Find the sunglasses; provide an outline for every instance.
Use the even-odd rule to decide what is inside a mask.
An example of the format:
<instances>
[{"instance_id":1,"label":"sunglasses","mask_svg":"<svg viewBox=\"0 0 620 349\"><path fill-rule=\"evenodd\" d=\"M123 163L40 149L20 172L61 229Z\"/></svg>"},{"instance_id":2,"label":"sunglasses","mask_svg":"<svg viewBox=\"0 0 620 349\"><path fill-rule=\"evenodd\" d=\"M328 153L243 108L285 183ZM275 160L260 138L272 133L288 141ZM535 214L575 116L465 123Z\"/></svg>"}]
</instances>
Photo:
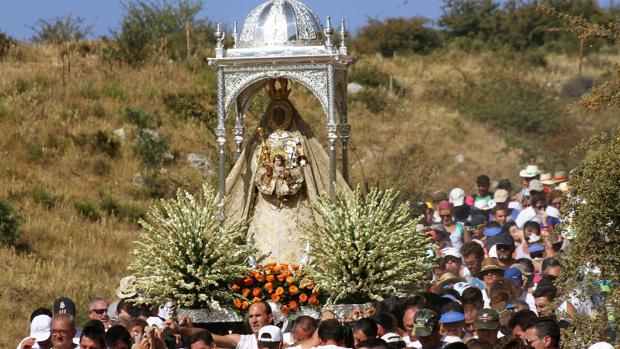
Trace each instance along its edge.
<instances>
[{"instance_id":1,"label":"sunglasses","mask_svg":"<svg viewBox=\"0 0 620 349\"><path fill-rule=\"evenodd\" d=\"M95 313L99 315L102 315L106 313L107 311L107 309L91 309L90 311Z\"/></svg>"}]
</instances>

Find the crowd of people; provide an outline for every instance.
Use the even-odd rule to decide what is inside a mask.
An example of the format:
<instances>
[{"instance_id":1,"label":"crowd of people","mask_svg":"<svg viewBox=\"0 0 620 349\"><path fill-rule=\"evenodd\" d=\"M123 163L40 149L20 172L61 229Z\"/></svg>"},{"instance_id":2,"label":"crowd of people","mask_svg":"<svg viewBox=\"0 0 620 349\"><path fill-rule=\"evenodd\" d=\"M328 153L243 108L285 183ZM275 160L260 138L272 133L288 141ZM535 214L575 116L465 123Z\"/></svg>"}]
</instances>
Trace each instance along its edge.
<instances>
[{"instance_id":1,"label":"crowd of people","mask_svg":"<svg viewBox=\"0 0 620 349\"><path fill-rule=\"evenodd\" d=\"M303 315L290 322L275 323L271 305L257 301L248 308L247 333L216 333L191 322L186 318L176 322L169 304L161 306L137 305L128 301L136 294L127 290L132 277L122 279L117 294L119 300L109 304L105 299L97 298L90 302L87 314L89 320L79 328L75 322L76 309L72 300L64 297L55 300L53 310L42 308L32 312L30 334L18 345L18 349L41 348L67 349L71 348L94 349L234 348L239 349L337 349L341 348L398 349L407 347L424 349L447 348L453 349L522 348L546 349L559 348L562 332L569 330L571 314L593 314L593 303L575 298L560 302L554 281L562 272L562 250L567 241L557 227L562 218L562 197L567 190L567 179L564 173L545 174L535 166L528 166L519 173L521 179L520 188L516 190L506 178L493 183L486 174L476 177L476 192L468 197L461 188L434 192L430 201L421 205L424 215L419 227L427 232L434 242L435 248L431 251L437 262L432 273L432 287L406 298L389 298L376 305L373 315L350 322L341 322L328 310L319 319ZM613 348L607 342L592 344L593 349Z\"/></svg>"}]
</instances>

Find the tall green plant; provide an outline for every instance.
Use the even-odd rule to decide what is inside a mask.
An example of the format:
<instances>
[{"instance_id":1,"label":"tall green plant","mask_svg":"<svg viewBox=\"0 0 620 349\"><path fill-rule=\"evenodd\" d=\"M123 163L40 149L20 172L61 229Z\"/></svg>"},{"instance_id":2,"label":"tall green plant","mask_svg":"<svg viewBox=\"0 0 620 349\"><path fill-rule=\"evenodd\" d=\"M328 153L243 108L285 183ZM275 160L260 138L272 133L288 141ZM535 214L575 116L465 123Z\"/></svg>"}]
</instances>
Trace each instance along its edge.
<instances>
[{"instance_id":1,"label":"tall green plant","mask_svg":"<svg viewBox=\"0 0 620 349\"><path fill-rule=\"evenodd\" d=\"M308 227L309 233L312 278L321 291L329 294L328 303L357 303L371 301L380 301L389 296L405 296L418 291L427 283L426 276L431 267L427 252L431 247L430 241L424 233L416 231L417 219L411 218L408 204L399 202L397 193L392 190L382 191L374 187L368 195L364 195L358 188L352 196L342 190L338 190L333 201L327 196L322 196L314 206L324 223L319 225Z\"/></svg>"}]
</instances>

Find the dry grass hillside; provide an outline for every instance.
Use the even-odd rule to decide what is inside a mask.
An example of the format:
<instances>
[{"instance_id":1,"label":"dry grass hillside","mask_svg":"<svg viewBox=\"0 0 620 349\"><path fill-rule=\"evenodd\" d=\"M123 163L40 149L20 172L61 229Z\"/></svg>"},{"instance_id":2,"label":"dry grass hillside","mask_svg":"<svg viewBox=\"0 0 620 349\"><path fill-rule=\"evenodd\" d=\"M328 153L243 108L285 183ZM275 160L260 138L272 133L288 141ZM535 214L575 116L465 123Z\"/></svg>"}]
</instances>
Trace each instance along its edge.
<instances>
[{"instance_id":1,"label":"dry grass hillside","mask_svg":"<svg viewBox=\"0 0 620 349\"><path fill-rule=\"evenodd\" d=\"M11 319L0 337L0 348L14 347L28 332L28 316L35 307L51 306L53 299L63 295L76 299L80 320L84 320L88 299L97 296L112 298L119 279L125 275L132 242L139 230L136 220L160 197L169 197L178 187L196 192L204 180L214 183L213 172L195 170L188 165L187 156L192 153L202 155L215 165L214 138L212 133L214 94L213 73L205 67L192 68L183 63L150 64L143 68L111 66L94 57L74 57L66 85L62 85L62 70L53 47L23 47L27 54L0 62L0 200L9 203L22 218L21 239L16 247L0 246L0 264L4 273L0 283L0 311ZM382 83L350 98L350 120L353 128L351 166L353 183L399 188L408 198L419 200L437 188L447 190L458 185L471 193L475 176L483 172L495 179L506 177L516 180L517 170L522 167L523 149L507 142L508 138L516 135L544 150L534 160L561 159L547 165L548 170L570 166L580 160L567 157L569 150L580 138L618 124L617 116L604 113L586 113L572 103L575 99L561 99L562 86L576 75L575 59L559 56L547 56L545 66L533 66L511 57L497 58L495 54L470 54L451 52L417 57L400 57L388 60L377 57L361 57L356 77L366 66L393 78L392 84ZM490 66L542 86L548 98L561 112L557 127L543 139L535 137L534 133L507 133L488 122L480 122L463 114L459 104ZM296 86L291 99L324 140L324 120L317 102L302 87ZM597 79L605 76L610 63L620 61L613 55L599 55L587 58L584 73ZM252 110L256 119L266 103L263 96L255 100ZM113 132L124 129L124 140Z\"/></svg>"}]
</instances>

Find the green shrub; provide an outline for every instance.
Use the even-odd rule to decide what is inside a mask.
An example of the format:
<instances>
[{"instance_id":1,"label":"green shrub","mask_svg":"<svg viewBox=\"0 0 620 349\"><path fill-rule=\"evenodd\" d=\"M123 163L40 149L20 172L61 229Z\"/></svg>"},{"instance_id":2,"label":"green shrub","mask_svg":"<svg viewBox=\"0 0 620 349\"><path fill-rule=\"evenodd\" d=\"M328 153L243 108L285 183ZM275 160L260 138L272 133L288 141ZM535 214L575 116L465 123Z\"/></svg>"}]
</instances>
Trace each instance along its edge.
<instances>
[{"instance_id":1,"label":"green shrub","mask_svg":"<svg viewBox=\"0 0 620 349\"><path fill-rule=\"evenodd\" d=\"M393 92L397 95L401 97L406 94L406 90L399 85L396 79L390 77L390 75L380 70L377 66L369 64L357 66L350 72L349 80L355 82L359 83L368 87L377 88L381 87L387 90L391 87Z\"/></svg>"},{"instance_id":2,"label":"green shrub","mask_svg":"<svg viewBox=\"0 0 620 349\"><path fill-rule=\"evenodd\" d=\"M127 202L129 203L122 204L119 208L118 216L129 221L137 223L140 220L144 219L146 216L146 210L139 203L135 202Z\"/></svg>"},{"instance_id":3,"label":"green shrub","mask_svg":"<svg viewBox=\"0 0 620 349\"><path fill-rule=\"evenodd\" d=\"M110 196L106 194L100 194L100 201L99 205L102 211L106 213L107 215L112 216L117 216L120 210L120 205L115 199Z\"/></svg>"},{"instance_id":4,"label":"green shrub","mask_svg":"<svg viewBox=\"0 0 620 349\"><path fill-rule=\"evenodd\" d=\"M127 107L123 111L123 116L126 121L142 129L152 128L156 128L160 126L160 120L159 115L152 115L145 112L141 110Z\"/></svg>"},{"instance_id":5,"label":"green shrub","mask_svg":"<svg viewBox=\"0 0 620 349\"><path fill-rule=\"evenodd\" d=\"M67 42L73 39L77 41L84 39L92 33L93 24L89 25L85 25L85 19L81 17L74 17L70 14L64 16L60 16L50 19L39 19L34 25L30 27L36 34L32 37L32 41L38 43L52 43L59 44Z\"/></svg>"},{"instance_id":6,"label":"green shrub","mask_svg":"<svg viewBox=\"0 0 620 349\"><path fill-rule=\"evenodd\" d=\"M158 136L151 130L146 129L139 132L134 143L134 150L140 161L146 168L152 168L158 165L162 165L171 162L174 158L170 151L167 141ZM171 154L173 158L170 159Z\"/></svg>"},{"instance_id":7,"label":"green shrub","mask_svg":"<svg viewBox=\"0 0 620 349\"><path fill-rule=\"evenodd\" d=\"M22 94L26 92L31 88L30 84L28 80L22 78L18 78L15 83L15 90L16 90L18 94Z\"/></svg>"},{"instance_id":8,"label":"green shrub","mask_svg":"<svg viewBox=\"0 0 620 349\"><path fill-rule=\"evenodd\" d=\"M379 52L385 57L392 57L396 53L402 53L406 54L415 53L425 53L439 46L440 43L439 32L428 25L431 20L421 17L414 17L410 18L389 18L384 21L380 21L375 19L370 19L368 23L364 27L360 28L356 37L353 41L354 50L361 53L372 54Z\"/></svg>"},{"instance_id":9,"label":"green shrub","mask_svg":"<svg viewBox=\"0 0 620 349\"><path fill-rule=\"evenodd\" d=\"M92 151L100 152L105 154L112 158L116 157L120 154L121 142L119 138L110 131L99 130L92 135L90 143Z\"/></svg>"},{"instance_id":10,"label":"green shrub","mask_svg":"<svg viewBox=\"0 0 620 349\"><path fill-rule=\"evenodd\" d=\"M200 98L196 95L177 93L172 94L163 95L163 102L167 109L183 119L190 120L196 120L204 123L207 122L209 115L213 115L214 111L213 109L207 110L200 102Z\"/></svg>"},{"instance_id":11,"label":"green shrub","mask_svg":"<svg viewBox=\"0 0 620 349\"><path fill-rule=\"evenodd\" d=\"M9 53L11 49L11 48L15 46L15 41L11 37L6 34L2 32L0 32L0 60L3 60Z\"/></svg>"},{"instance_id":12,"label":"green shrub","mask_svg":"<svg viewBox=\"0 0 620 349\"><path fill-rule=\"evenodd\" d=\"M95 204L85 199L81 199L74 202L74 207L80 217L86 218L92 221L96 221L101 218L100 214L97 209Z\"/></svg>"},{"instance_id":13,"label":"green shrub","mask_svg":"<svg viewBox=\"0 0 620 349\"><path fill-rule=\"evenodd\" d=\"M14 214L12 206L4 201L0 201L0 243L5 244L10 246L14 246L18 244L20 239L20 226L22 222L22 218Z\"/></svg>"},{"instance_id":14,"label":"green shrub","mask_svg":"<svg viewBox=\"0 0 620 349\"><path fill-rule=\"evenodd\" d=\"M366 89L354 95L353 100L359 101L365 105L371 113L380 113L386 110L389 104L388 97L384 90L380 89Z\"/></svg>"},{"instance_id":15,"label":"green shrub","mask_svg":"<svg viewBox=\"0 0 620 349\"><path fill-rule=\"evenodd\" d=\"M595 82L594 78L584 75L576 75L571 78L563 84L561 88L560 97L564 99L576 99L581 97L587 92L594 86Z\"/></svg>"},{"instance_id":16,"label":"green shrub","mask_svg":"<svg viewBox=\"0 0 620 349\"><path fill-rule=\"evenodd\" d=\"M31 191L31 194L34 202L41 205L48 210L54 208L56 204L55 199L43 188L39 186L35 186Z\"/></svg>"}]
</instances>

